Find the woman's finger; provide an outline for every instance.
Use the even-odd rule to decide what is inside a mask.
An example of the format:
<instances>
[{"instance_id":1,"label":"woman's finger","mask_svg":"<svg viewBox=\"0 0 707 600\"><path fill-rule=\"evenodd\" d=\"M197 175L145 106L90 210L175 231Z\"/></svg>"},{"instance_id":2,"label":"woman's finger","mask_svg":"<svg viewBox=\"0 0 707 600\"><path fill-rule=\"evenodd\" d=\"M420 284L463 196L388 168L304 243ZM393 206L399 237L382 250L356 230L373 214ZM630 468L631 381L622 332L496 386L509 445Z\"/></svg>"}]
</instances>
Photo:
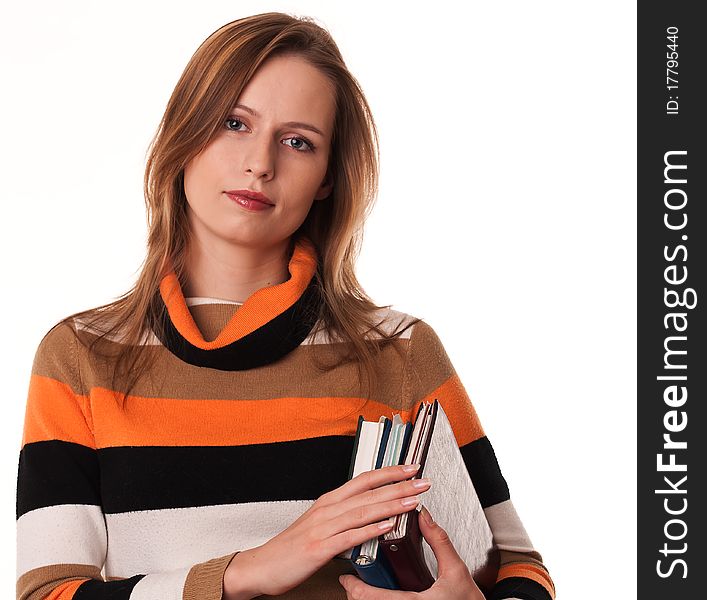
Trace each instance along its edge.
<instances>
[{"instance_id":1,"label":"woman's finger","mask_svg":"<svg viewBox=\"0 0 707 600\"><path fill-rule=\"evenodd\" d=\"M400 481L411 478L419 469L419 465L393 465L361 473L344 484L337 488L321 496L318 501L321 506L327 506L334 503L340 502L368 490L377 488L383 485Z\"/></svg>"},{"instance_id":2,"label":"woman's finger","mask_svg":"<svg viewBox=\"0 0 707 600\"><path fill-rule=\"evenodd\" d=\"M419 520L420 530L424 538L430 546L436 558L438 565L438 577L443 577L451 571L466 566L454 547L446 531L434 522L427 508L423 506L420 513Z\"/></svg>"},{"instance_id":3,"label":"woman's finger","mask_svg":"<svg viewBox=\"0 0 707 600\"><path fill-rule=\"evenodd\" d=\"M362 527L350 529L326 538L320 544L322 551L325 555L338 555L344 551L364 543L390 531L394 522L388 518Z\"/></svg>"},{"instance_id":4,"label":"woman's finger","mask_svg":"<svg viewBox=\"0 0 707 600\"><path fill-rule=\"evenodd\" d=\"M359 494L330 505L318 507L319 520L323 522L332 521L337 521L337 529L329 532L329 534L338 533L347 529L367 523L374 519L381 519L413 509L419 502L419 495L427 491L430 486L430 481L425 479L413 479L397 482L374 489L368 490Z\"/></svg>"},{"instance_id":5,"label":"woman's finger","mask_svg":"<svg viewBox=\"0 0 707 600\"><path fill-rule=\"evenodd\" d=\"M326 554L338 554L343 551L371 539L375 538L388 532L395 523L392 516L413 510L415 505L402 504L404 500L419 501L415 496L358 507L318 525L315 531L315 538L321 540L320 546Z\"/></svg>"},{"instance_id":6,"label":"woman's finger","mask_svg":"<svg viewBox=\"0 0 707 600\"><path fill-rule=\"evenodd\" d=\"M346 591L348 600L401 600L410 599L416 596L416 594L394 590L389 590L368 585L357 577L353 575L343 575L339 577L339 581Z\"/></svg>"}]
</instances>

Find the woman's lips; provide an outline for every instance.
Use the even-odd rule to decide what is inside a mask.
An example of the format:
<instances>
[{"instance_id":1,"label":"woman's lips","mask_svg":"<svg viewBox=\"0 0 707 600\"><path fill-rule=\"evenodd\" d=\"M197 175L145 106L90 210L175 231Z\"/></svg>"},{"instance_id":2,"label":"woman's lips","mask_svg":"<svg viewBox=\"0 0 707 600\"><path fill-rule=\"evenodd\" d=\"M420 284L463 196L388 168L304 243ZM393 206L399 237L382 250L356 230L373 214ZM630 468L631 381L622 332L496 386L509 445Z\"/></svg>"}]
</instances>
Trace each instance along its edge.
<instances>
[{"instance_id":1,"label":"woman's lips","mask_svg":"<svg viewBox=\"0 0 707 600\"><path fill-rule=\"evenodd\" d=\"M255 211L262 211L273 207L273 205L245 196L237 194L226 192L226 195L242 207L248 210Z\"/></svg>"},{"instance_id":2,"label":"woman's lips","mask_svg":"<svg viewBox=\"0 0 707 600\"><path fill-rule=\"evenodd\" d=\"M241 189L226 190L225 193L244 197L252 199L268 204L274 204L269 197L262 193L261 192L245 188Z\"/></svg>"}]
</instances>

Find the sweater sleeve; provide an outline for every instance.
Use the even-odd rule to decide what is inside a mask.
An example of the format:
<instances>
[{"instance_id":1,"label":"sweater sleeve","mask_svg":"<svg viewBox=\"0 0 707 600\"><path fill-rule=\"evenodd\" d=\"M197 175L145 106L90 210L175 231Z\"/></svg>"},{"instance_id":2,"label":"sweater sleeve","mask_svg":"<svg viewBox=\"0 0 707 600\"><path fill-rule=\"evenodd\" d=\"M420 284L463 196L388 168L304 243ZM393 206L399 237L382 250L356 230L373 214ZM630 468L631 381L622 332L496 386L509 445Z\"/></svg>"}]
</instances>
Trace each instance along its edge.
<instances>
[{"instance_id":1,"label":"sweater sleeve","mask_svg":"<svg viewBox=\"0 0 707 600\"><path fill-rule=\"evenodd\" d=\"M18 466L16 506L16 600L122 600L139 600L158 597L164 600L222 600L223 573L236 552L204 562L157 573L137 573L130 577L105 581L102 575L108 547L108 537L101 499L100 468L91 415L90 397L83 388L77 358L78 344L71 325L61 324L52 328L40 342L32 366Z\"/></svg>"},{"instance_id":2,"label":"sweater sleeve","mask_svg":"<svg viewBox=\"0 0 707 600\"><path fill-rule=\"evenodd\" d=\"M408 352L404 395L412 402L411 406L418 406L424 400L431 401L437 398L447 415L464 461L493 535L493 541L499 552L500 564L496 582L489 596L490 600L512 599L533 600L555 600L554 584L538 552L533 546L512 503L508 486L502 474L493 449L467 393L456 372L438 336L431 326L423 320L413 325Z\"/></svg>"}]
</instances>

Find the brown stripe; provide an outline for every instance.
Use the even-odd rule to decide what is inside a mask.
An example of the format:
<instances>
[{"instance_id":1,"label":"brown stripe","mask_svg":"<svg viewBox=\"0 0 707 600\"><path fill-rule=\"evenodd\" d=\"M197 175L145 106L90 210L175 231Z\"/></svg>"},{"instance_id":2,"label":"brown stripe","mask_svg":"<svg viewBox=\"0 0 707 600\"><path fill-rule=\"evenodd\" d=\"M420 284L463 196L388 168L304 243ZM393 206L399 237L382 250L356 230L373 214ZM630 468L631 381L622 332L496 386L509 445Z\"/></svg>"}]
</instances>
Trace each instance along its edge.
<instances>
[{"instance_id":1,"label":"brown stripe","mask_svg":"<svg viewBox=\"0 0 707 600\"><path fill-rule=\"evenodd\" d=\"M227 555L219 557L194 565L190 570L186 578L183 591L183 600L221 600L223 596L223 579L224 573L230 562L237 552L235 551Z\"/></svg>"},{"instance_id":2,"label":"brown stripe","mask_svg":"<svg viewBox=\"0 0 707 600\"><path fill-rule=\"evenodd\" d=\"M505 550L499 550L500 562L500 566L506 566L518 563L525 563L523 564L531 563L536 565L536 566L544 569L544 566L542 562L542 556L536 551L524 553Z\"/></svg>"},{"instance_id":3,"label":"brown stripe","mask_svg":"<svg viewBox=\"0 0 707 600\"><path fill-rule=\"evenodd\" d=\"M303 582L287 592L276 597L286 600L346 600L347 596L345 590L338 581L339 576L345 574L356 574L349 560L332 559ZM194 566L190 572L185 583L184 600L220 600L221 596L216 594L214 590L220 590L224 571L233 554ZM264 595L257 598L272 598L273 596Z\"/></svg>"},{"instance_id":4,"label":"brown stripe","mask_svg":"<svg viewBox=\"0 0 707 600\"><path fill-rule=\"evenodd\" d=\"M67 323L56 326L49 331L40 342L36 351L32 368L32 374L54 379L68 385L75 393L80 394L84 392L77 366L77 349L78 343L72 325Z\"/></svg>"},{"instance_id":5,"label":"brown stripe","mask_svg":"<svg viewBox=\"0 0 707 600\"><path fill-rule=\"evenodd\" d=\"M201 304L189 306L190 312L195 323L206 341L213 341L224 328L239 307L233 304L221 303L211 303L209 304Z\"/></svg>"},{"instance_id":6,"label":"brown stripe","mask_svg":"<svg viewBox=\"0 0 707 600\"><path fill-rule=\"evenodd\" d=\"M17 600L68 600L72 598L75 591L86 579L95 579L102 580L101 569L93 565L77 564L70 564L66 563L46 566L33 569L20 576L16 583L16 596ZM57 590L53 595L52 590Z\"/></svg>"},{"instance_id":7,"label":"brown stripe","mask_svg":"<svg viewBox=\"0 0 707 600\"><path fill-rule=\"evenodd\" d=\"M148 351L156 353L153 368L135 384L130 392L137 396L182 399L205 398L237 400L249 400L259 398L337 396L360 396L364 391L355 363L342 364L327 372L318 370L317 364L330 365L339 361L341 349L335 344L303 344L277 361L256 369L234 372L195 366L185 363L162 346L152 346ZM371 390L370 398L402 410L410 407L401 403L402 375L404 355L410 339L401 339L383 349L374 365L379 376L377 389ZM89 353L82 343L79 354L80 368L86 388L100 387L110 388L114 362ZM100 351L112 356L121 348L115 341L105 340ZM124 393L127 382L118 380L113 390ZM80 334L82 342L88 343L95 337L84 330Z\"/></svg>"},{"instance_id":8,"label":"brown stripe","mask_svg":"<svg viewBox=\"0 0 707 600\"><path fill-rule=\"evenodd\" d=\"M428 323L421 321L413 326L410 342L407 370L407 378L405 384L405 394L415 400L429 396L439 385L454 374L454 368L437 334Z\"/></svg>"}]
</instances>

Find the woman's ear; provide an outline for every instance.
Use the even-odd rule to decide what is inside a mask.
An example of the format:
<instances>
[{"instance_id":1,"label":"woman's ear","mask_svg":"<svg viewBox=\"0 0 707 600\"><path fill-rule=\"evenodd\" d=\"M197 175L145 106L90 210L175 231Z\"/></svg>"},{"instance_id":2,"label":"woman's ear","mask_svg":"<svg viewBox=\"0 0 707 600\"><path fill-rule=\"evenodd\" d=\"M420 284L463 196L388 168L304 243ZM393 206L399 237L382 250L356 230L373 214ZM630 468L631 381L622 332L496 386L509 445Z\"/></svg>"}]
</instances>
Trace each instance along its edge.
<instances>
[{"instance_id":1,"label":"woman's ear","mask_svg":"<svg viewBox=\"0 0 707 600\"><path fill-rule=\"evenodd\" d=\"M316 200L322 200L328 197L331 193L333 189L333 180L328 170L327 173L314 198Z\"/></svg>"}]
</instances>

